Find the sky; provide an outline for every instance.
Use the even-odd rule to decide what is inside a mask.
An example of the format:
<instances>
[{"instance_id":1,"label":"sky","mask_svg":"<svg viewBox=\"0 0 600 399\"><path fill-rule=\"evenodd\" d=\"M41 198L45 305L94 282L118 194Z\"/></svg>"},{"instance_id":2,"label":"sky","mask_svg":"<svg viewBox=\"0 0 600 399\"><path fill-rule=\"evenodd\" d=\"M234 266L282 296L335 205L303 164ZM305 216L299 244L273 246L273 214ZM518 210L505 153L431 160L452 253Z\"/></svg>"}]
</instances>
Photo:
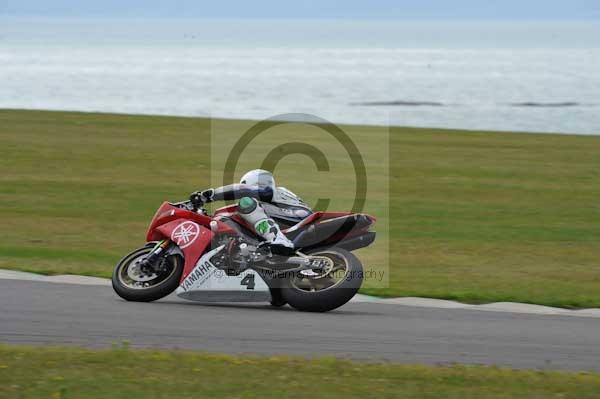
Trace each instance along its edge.
<instances>
[{"instance_id":1,"label":"sky","mask_svg":"<svg viewBox=\"0 0 600 399\"><path fill-rule=\"evenodd\" d=\"M205 18L329 18L352 19L431 19L458 20L505 19L549 20L564 19L600 19L600 0L386 0L287 0L213 0L206 2L198 0L50 0L0 0L0 15L61 17L68 16L107 17L182 17Z\"/></svg>"}]
</instances>

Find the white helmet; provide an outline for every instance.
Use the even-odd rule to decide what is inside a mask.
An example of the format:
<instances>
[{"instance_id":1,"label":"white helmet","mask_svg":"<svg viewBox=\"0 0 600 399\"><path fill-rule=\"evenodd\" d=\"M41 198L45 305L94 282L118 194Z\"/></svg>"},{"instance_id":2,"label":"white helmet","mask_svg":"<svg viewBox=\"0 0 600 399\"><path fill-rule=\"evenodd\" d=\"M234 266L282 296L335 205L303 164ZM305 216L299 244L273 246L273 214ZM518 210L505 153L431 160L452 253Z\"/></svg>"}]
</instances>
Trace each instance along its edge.
<instances>
[{"instance_id":1,"label":"white helmet","mask_svg":"<svg viewBox=\"0 0 600 399\"><path fill-rule=\"evenodd\" d=\"M252 185L262 187L260 188L268 187L275 191L275 181L273 176L271 172L264 170L260 169L256 169L250 171L243 175L240 181L240 184Z\"/></svg>"}]
</instances>

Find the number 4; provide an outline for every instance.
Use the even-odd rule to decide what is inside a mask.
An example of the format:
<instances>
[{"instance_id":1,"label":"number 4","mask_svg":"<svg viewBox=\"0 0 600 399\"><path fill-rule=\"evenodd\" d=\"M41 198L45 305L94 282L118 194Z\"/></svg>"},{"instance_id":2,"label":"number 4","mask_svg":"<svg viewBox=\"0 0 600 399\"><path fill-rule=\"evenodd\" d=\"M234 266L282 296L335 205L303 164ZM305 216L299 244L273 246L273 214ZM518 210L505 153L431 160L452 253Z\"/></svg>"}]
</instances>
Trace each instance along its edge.
<instances>
[{"instance_id":1,"label":"number 4","mask_svg":"<svg viewBox=\"0 0 600 399\"><path fill-rule=\"evenodd\" d=\"M241 281L241 285L246 286L247 286L246 290L253 290L255 286L255 278L254 274L247 274Z\"/></svg>"}]
</instances>

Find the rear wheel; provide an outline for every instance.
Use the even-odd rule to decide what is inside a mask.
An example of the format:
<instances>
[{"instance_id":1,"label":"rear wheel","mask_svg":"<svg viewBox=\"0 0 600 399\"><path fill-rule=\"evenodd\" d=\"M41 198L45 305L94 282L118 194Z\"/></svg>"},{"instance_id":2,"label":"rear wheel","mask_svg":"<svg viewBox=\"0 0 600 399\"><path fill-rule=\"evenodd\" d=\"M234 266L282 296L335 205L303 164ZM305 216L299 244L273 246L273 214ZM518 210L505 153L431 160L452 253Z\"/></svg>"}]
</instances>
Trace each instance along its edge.
<instances>
[{"instance_id":1,"label":"rear wheel","mask_svg":"<svg viewBox=\"0 0 600 399\"><path fill-rule=\"evenodd\" d=\"M324 312L338 308L348 302L358 292L363 280L363 270L362 265L358 258L348 251L340 248L330 248L309 253L310 256L317 256L323 258L324 268L317 270L308 270L299 272L287 280L287 286L282 289L282 296L291 306L301 311Z\"/></svg>"},{"instance_id":2,"label":"rear wheel","mask_svg":"<svg viewBox=\"0 0 600 399\"><path fill-rule=\"evenodd\" d=\"M282 294L282 289L280 288L270 288L271 299L270 304L275 307L282 307L286 305L287 303Z\"/></svg>"},{"instance_id":3,"label":"rear wheel","mask_svg":"<svg viewBox=\"0 0 600 399\"><path fill-rule=\"evenodd\" d=\"M117 265L114 270L112 277L112 284L113 288L118 295L124 299L131 301L148 302L160 299L170 294L178 287L183 268L183 259L177 255L171 255L159 258L155 267L156 271L146 272L141 269L141 263L152 250L152 247L147 246L138 249L125 256Z\"/></svg>"}]
</instances>

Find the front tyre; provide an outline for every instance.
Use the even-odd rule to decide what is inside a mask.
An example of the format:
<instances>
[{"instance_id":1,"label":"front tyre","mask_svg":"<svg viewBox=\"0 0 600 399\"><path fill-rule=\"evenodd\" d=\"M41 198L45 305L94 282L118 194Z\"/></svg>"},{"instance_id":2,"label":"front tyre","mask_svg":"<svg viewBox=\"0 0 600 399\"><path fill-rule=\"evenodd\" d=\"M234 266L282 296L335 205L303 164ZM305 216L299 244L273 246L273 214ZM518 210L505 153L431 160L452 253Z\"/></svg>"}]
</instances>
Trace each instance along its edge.
<instances>
[{"instance_id":1,"label":"front tyre","mask_svg":"<svg viewBox=\"0 0 600 399\"><path fill-rule=\"evenodd\" d=\"M363 269L360 260L349 251L339 248L330 248L312 251L309 255L322 257L329 260L330 266L323 270L310 272L299 272L287 280L287 284L282 290L282 297L294 308L302 311L319 312L326 312L337 308L345 304L358 292L363 280Z\"/></svg>"},{"instance_id":2,"label":"front tyre","mask_svg":"<svg viewBox=\"0 0 600 399\"><path fill-rule=\"evenodd\" d=\"M144 273L140 267L140 263L152 250L152 246L145 246L134 251L124 257L116 266L113 272L112 279L112 284L113 288L118 295L127 301L148 302L157 300L170 294L178 287L183 269L183 259L177 255L170 255L159 258L156 272Z\"/></svg>"}]
</instances>

